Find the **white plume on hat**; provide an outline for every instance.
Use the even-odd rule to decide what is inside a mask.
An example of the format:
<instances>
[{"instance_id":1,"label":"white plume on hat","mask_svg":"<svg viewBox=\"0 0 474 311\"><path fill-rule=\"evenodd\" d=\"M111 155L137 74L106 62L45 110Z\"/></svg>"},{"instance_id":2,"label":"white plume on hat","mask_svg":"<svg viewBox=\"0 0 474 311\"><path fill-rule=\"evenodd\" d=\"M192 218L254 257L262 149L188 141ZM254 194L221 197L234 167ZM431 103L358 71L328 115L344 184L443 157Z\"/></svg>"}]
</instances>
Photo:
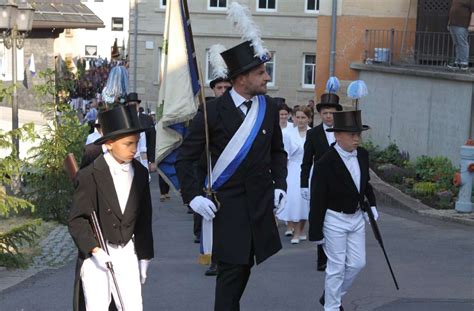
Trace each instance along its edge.
<instances>
[{"instance_id":1,"label":"white plume on hat","mask_svg":"<svg viewBox=\"0 0 474 311\"><path fill-rule=\"evenodd\" d=\"M226 48L221 44L215 44L210 47L209 52L209 60L213 70L212 75L212 79L222 78L226 80L227 76L228 68L221 55L222 52L226 50Z\"/></svg>"},{"instance_id":2,"label":"white plume on hat","mask_svg":"<svg viewBox=\"0 0 474 311\"><path fill-rule=\"evenodd\" d=\"M251 17L250 11L248 7L243 6L237 2L234 2L230 4L227 12L228 14L227 18L233 23L235 27L241 35L244 41L251 41L256 56L260 58L268 56L269 52L268 49L263 46L263 42L261 39L261 33L259 27L254 22Z\"/></svg>"}]
</instances>

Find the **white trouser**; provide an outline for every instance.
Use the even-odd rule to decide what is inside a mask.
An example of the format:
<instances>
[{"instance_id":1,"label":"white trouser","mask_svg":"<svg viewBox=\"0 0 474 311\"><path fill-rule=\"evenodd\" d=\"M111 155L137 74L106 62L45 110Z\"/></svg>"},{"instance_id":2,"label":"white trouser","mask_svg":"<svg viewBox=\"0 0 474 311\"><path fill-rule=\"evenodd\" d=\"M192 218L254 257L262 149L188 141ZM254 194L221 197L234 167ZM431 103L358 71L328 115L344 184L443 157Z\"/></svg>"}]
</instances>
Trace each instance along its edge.
<instances>
[{"instance_id":1,"label":"white trouser","mask_svg":"<svg viewBox=\"0 0 474 311\"><path fill-rule=\"evenodd\" d=\"M141 288L138 261L135 251L133 240L130 240L126 246L119 246L108 244L108 250L112 260L113 267L117 281L124 304L125 310L141 311L143 308L142 303ZM113 295L116 306L119 311L121 310L120 302L110 272L104 270L97 265L94 258L92 257L85 260L81 269L81 277L87 311L108 311L111 300L111 294Z\"/></svg>"},{"instance_id":2,"label":"white trouser","mask_svg":"<svg viewBox=\"0 0 474 311\"><path fill-rule=\"evenodd\" d=\"M346 214L333 211L328 209L325 216L323 230L325 241L324 250L328 258L326 270L325 287L325 300L324 311L338 311L341 304L341 298L347 291L353 282L355 278L365 265L366 261L365 238L365 224L363 214L360 210L353 214Z\"/></svg>"}]
</instances>

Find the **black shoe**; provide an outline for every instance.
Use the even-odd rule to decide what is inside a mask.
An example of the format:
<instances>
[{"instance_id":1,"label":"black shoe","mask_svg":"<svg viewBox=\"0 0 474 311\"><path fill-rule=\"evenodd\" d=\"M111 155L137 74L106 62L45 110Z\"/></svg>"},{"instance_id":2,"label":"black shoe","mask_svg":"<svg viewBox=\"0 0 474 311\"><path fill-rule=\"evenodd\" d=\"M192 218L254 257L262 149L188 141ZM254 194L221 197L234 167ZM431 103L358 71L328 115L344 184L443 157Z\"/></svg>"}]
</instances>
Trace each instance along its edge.
<instances>
[{"instance_id":1,"label":"black shoe","mask_svg":"<svg viewBox=\"0 0 474 311\"><path fill-rule=\"evenodd\" d=\"M194 243L199 244L200 242L200 237L196 236L195 235L194 242Z\"/></svg>"},{"instance_id":2,"label":"black shoe","mask_svg":"<svg viewBox=\"0 0 474 311\"><path fill-rule=\"evenodd\" d=\"M455 62L451 62L447 64L447 68L452 69L454 70L459 69L459 64Z\"/></svg>"},{"instance_id":3,"label":"black shoe","mask_svg":"<svg viewBox=\"0 0 474 311\"><path fill-rule=\"evenodd\" d=\"M206 269L205 275L208 276L216 276L218 273L217 264L215 263L211 263L211 264L207 271Z\"/></svg>"},{"instance_id":4,"label":"black shoe","mask_svg":"<svg viewBox=\"0 0 474 311\"><path fill-rule=\"evenodd\" d=\"M324 299L325 294L324 290L323 293L319 300L320 304L324 307L325 301L325 297ZM340 311L344 311L344 307L343 309L342 304L339 308Z\"/></svg>"},{"instance_id":5,"label":"black shoe","mask_svg":"<svg viewBox=\"0 0 474 311\"><path fill-rule=\"evenodd\" d=\"M469 68L468 64L459 64L459 69L463 71L465 71L469 70Z\"/></svg>"}]
</instances>

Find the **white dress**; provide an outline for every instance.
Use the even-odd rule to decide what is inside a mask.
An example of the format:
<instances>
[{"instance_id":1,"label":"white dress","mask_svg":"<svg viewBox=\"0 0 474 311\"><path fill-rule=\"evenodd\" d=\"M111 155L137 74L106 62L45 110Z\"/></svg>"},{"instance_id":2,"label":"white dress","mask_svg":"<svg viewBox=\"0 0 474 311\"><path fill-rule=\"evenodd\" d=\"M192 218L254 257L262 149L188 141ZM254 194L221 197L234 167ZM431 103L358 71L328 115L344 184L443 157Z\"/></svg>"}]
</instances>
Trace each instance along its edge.
<instances>
[{"instance_id":1,"label":"white dress","mask_svg":"<svg viewBox=\"0 0 474 311\"><path fill-rule=\"evenodd\" d=\"M301 164L303 159L304 149L304 144L306 137L301 137L297 127L287 127L283 133L283 141L285 150L288 155L288 162L287 166L288 170L287 180L287 196L285 209L279 214L276 216L281 220L286 221L297 222L308 219L309 211L309 202L301 197L300 182Z\"/></svg>"}]
</instances>

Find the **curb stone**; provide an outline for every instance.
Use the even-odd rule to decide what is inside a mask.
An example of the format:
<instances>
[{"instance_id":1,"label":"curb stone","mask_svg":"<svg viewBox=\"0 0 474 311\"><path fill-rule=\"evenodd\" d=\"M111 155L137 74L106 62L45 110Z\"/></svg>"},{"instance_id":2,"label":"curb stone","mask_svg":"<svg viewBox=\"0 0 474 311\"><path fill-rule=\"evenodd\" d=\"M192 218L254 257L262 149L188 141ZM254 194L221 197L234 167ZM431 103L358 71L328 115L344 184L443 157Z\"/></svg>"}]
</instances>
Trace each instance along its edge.
<instances>
[{"instance_id":1,"label":"curb stone","mask_svg":"<svg viewBox=\"0 0 474 311\"><path fill-rule=\"evenodd\" d=\"M378 201L389 206L409 211L425 216L441 220L467 225L474 226L474 213L460 213L453 209L447 209L445 210L432 208L424 204L419 200L411 197L400 190L392 186L385 182L370 169L370 182L374 189Z\"/></svg>"}]
</instances>

